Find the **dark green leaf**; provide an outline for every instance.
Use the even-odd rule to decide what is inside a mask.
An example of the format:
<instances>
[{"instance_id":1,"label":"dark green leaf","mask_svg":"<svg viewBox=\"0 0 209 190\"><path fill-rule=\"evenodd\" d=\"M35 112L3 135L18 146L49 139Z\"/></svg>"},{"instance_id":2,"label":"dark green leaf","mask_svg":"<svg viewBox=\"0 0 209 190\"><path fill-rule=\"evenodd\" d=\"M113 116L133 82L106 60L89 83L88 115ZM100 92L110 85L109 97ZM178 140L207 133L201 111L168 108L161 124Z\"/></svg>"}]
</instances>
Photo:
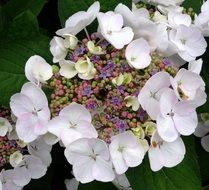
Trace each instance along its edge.
<instances>
[{"instance_id":1,"label":"dark green leaf","mask_svg":"<svg viewBox=\"0 0 209 190\"><path fill-rule=\"evenodd\" d=\"M0 39L0 69L1 67L0 74L0 104L8 105L10 96L19 91L21 87L26 80L24 73L24 67L27 60L30 56L37 54L44 57L47 61L51 61L51 56L49 52L49 38L40 34L39 34L37 22L35 16L30 12L26 12L17 17L11 27L4 31L5 37ZM24 30L18 25L26 23L27 28Z\"/></svg>"},{"instance_id":2,"label":"dark green leaf","mask_svg":"<svg viewBox=\"0 0 209 190\"><path fill-rule=\"evenodd\" d=\"M117 190L117 188L111 183L103 183L95 181L87 184L80 184L78 190Z\"/></svg>"},{"instance_id":3,"label":"dark green leaf","mask_svg":"<svg viewBox=\"0 0 209 190\"><path fill-rule=\"evenodd\" d=\"M196 13L199 13L200 11L200 10L202 4L202 0L185 0L183 4L183 7L188 8L193 8Z\"/></svg>"},{"instance_id":4,"label":"dark green leaf","mask_svg":"<svg viewBox=\"0 0 209 190\"><path fill-rule=\"evenodd\" d=\"M185 138L185 144L187 151L186 155L182 163L177 166L173 168L164 168L161 170L157 172L152 172L150 168L148 159L146 158L142 164L139 167L131 169L128 170L127 175L133 189L134 190L146 190L144 189L151 190L200 190L201 188L201 184L199 174L199 170L194 145L194 141L192 137L187 137L189 138Z\"/></svg>"},{"instance_id":5,"label":"dark green leaf","mask_svg":"<svg viewBox=\"0 0 209 190\"><path fill-rule=\"evenodd\" d=\"M95 0L58 0L58 7L59 15L62 26L64 26L65 21L72 15L77 12L80 11L86 11L89 7L89 6L95 2ZM120 3L122 3L128 6L129 7L131 7L132 3L132 1L130 0L99 0L100 2L101 7L101 11L107 11L114 10L115 7Z\"/></svg>"}]
</instances>

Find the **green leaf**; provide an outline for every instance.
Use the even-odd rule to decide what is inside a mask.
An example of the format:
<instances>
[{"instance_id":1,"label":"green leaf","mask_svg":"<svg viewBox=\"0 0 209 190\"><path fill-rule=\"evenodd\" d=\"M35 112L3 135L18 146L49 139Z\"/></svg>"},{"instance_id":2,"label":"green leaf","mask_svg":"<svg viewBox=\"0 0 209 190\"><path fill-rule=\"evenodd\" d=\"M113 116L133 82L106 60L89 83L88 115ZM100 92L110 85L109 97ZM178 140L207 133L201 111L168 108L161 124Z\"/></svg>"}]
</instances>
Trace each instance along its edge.
<instances>
[{"instance_id":1,"label":"green leaf","mask_svg":"<svg viewBox=\"0 0 209 190\"><path fill-rule=\"evenodd\" d=\"M196 13L199 13L200 11L201 6L202 4L202 0L185 0L182 6L186 8L193 8Z\"/></svg>"},{"instance_id":2,"label":"green leaf","mask_svg":"<svg viewBox=\"0 0 209 190\"><path fill-rule=\"evenodd\" d=\"M89 6L95 2L95 0L58 0L58 9L60 20L63 27L65 23L65 22L70 16L79 11L86 11L89 7ZM130 0L99 0L101 7L101 11L104 12L114 10L115 7L120 3L122 3L128 6L129 7L131 7L132 3L132 1Z\"/></svg>"},{"instance_id":3,"label":"green leaf","mask_svg":"<svg viewBox=\"0 0 209 190\"><path fill-rule=\"evenodd\" d=\"M44 57L47 61L51 61L51 56L49 52L49 43L50 39L47 37L40 34L38 28L37 22L35 17L32 13L27 11L15 18L15 22L11 25L11 27L4 31L5 35L0 41L0 100L0 104L4 105L8 105L10 97L15 93L19 91L22 85L25 83L26 79L24 73L24 69L27 59L31 56L36 54ZM26 24L27 28L21 29L24 23ZM19 26L17 25L22 24Z\"/></svg>"},{"instance_id":4,"label":"green leaf","mask_svg":"<svg viewBox=\"0 0 209 190\"><path fill-rule=\"evenodd\" d=\"M0 30L2 29L18 15L25 11L30 10L35 16L39 16L38 15L47 1L48 0L9 0L4 6L0 7ZM22 27L24 27L23 25Z\"/></svg>"},{"instance_id":5,"label":"green leaf","mask_svg":"<svg viewBox=\"0 0 209 190\"><path fill-rule=\"evenodd\" d=\"M104 183L95 181L87 184L80 184L78 190L117 190L117 188L111 183Z\"/></svg>"},{"instance_id":6,"label":"green leaf","mask_svg":"<svg viewBox=\"0 0 209 190\"><path fill-rule=\"evenodd\" d=\"M164 168L157 172L152 172L150 168L148 158L146 158L142 164L138 167L137 168L129 169L127 173L127 176L133 189L134 190L146 190L144 189L151 190L200 190L201 188L201 184L200 180L199 171L194 145L194 141L193 137L187 137L184 142L187 150L186 155L182 163L177 166L173 168Z\"/></svg>"}]
</instances>

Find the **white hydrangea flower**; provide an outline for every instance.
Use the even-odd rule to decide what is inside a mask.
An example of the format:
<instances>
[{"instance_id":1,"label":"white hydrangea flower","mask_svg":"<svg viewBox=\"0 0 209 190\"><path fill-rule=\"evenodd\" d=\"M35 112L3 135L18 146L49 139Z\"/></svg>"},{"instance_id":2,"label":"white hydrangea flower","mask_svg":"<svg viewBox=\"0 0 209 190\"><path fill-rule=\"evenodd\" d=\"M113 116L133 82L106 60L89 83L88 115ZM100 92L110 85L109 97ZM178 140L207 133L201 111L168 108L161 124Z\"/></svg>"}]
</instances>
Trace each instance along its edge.
<instances>
[{"instance_id":1,"label":"white hydrangea flower","mask_svg":"<svg viewBox=\"0 0 209 190\"><path fill-rule=\"evenodd\" d=\"M152 171L159 171L161 168L166 167L170 168L175 166L179 164L184 158L185 154L185 146L181 138L179 136L175 141L171 142L166 142L158 135L157 130L152 137L151 140L151 144L148 153L150 164Z\"/></svg>"},{"instance_id":2,"label":"white hydrangea flower","mask_svg":"<svg viewBox=\"0 0 209 190\"><path fill-rule=\"evenodd\" d=\"M27 145L28 152L32 155L37 157L40 158L43 163L47 166L49 166L51 164L52 160L50 152L51 152L52 146L46 144L43 138L39 138L32 142Z\"/></svg>"},{"instance_id":3,"label":"white hydrangea flower","mask_svg":"<svg viewBox=\"0 0 209 190\"><path fill-rule=\"evenodd\" d=\"M11 97L10 102L10 106L13 113L17 118L16 127L16 131L19 138L20 139L27 143L31 142L38 138L39 135L44 135L47 131L47 124L50 118L50 111L48 105L48 101L46 96L42 90L42 89L35 85L34 83L29 82L24 84L22 88L20 93L17 93Z\"/></svg>"},{"instance_id":4,"label":"white hydrangea flower","mask_svg":"<svg viewBox=\"0 0 209 190\"><path fill-rule=\"evenodd\" d=\"M0 118L0 136L3 137L9 132L10 133L11 132L13 128L9 121L5 118L1 117Z\"/></svg>"},{"instance_id":5,"label":"white hydrangea flower","mask_svg":"<svg viewBox=\"0 0 209 190\"><path fill-rule=\"evenodd\" d=\"M156 74L149 79L144 86L140 91L138 97L139 102L142 107L148 114L151 118L152 120L156 120L159 113L160 112L159 101L161 95L170 85L170 76L168 73L164 72L160 72Z\"/></svg>"},{"instance_id":6,"label":"white hydrangea flower","mask_svg":"<svg viewBox=\"0 0 209 190\"><path fill-rule=\"evenodd\" d=\"M48 131L53 134L57 136L63 143L66 147L68 145L77 139L86 137L87 138L97 138L98 134L94 127L91 123L92 119L90 112L82 105L75 103L71 103L70 105L65 107L64 109L60 111L59 116L56 117L51 120L48 125Z\"/></svg>"},{"instance_id":7,"label":"white hydrangea flower","mask_svg":"<svg viewBox=\"0 0 209 190\"><path fill-rule=\"evenodd\" d=\"M112 161L117 174L122 174L126 172L129 166L130 167L135 167L141 164L144 157L144 150L143 146L134 135L131 131L128 131L114 136L111 138L111 142L109 146L111 158Z\"/></svg>"},{"instance_id":8,"label":"white hydrangea flower","mask_svg":"<svg viewBox=\"0 0 209 190\"><path fill-rule=\"evenodd\" d=\"M181 25L176 29L174 29L170 31L170 35L169 36L171 41L178 49L178 55L183 59L186 61L192 61L196 59L196 57L201 56L206 50L207 44L199 29L191 26L189 27L182 25Z\"/></svg>"},{"instance_id":9,"label":"white hydrangea flower","mask_svg":"<svg viewBox=\"0 0 209 190\"><path fill-rule=\"evenodd\" d=\"M130 43L127 47L125 52L125 56L130 66L135 68L138 69L143 69L149 66L151 62L151 58L150 53L151 53L151 49L147 41L141 38L136 40L135 40Z\"/></svg>"},{"instance_id":10,"label":"white hydrangea flower","mask_svg":"<svg viewBox=\"0 0 209 190\"><path fill-rule=\"evenodd\" d=\"M75 35L81 31L87 26L91 24L95 19L97 15L98 14L100 9L100 5L99 1L96 1L89 7L87 11L80 11L74 14L66 20L65 24L65 28L61 29L56 32L57 35L62 36L66 35L67 34Z\"/></svg>"},{"instance_id":11,"label":"white hydrangea flower","mask_svg":"<svg viewBox=\"0 0 209 190\"><path fill-rule=\"evenodd\" d=\"M134 34L131 28L130 27L126 27L122 28L123 26L123 18L120 14L110 11L105 13L100 12L97 17L99 24L100 31L103 37L109 42L117 49L121 49L132 41Z\"/></svg>"},{"instance_id":12,"label":"white hydrangea flower","mask_svg":"<svg viewBox=\"0 0 209 190\"><path fill-rule=\"evenodd\" d=\"M178 99L175 93L172 89L166 89L161 96L159 103L160 107L160 114L158 114L157 119L157 128L158 132L162 139L168 142L172 142L176 140L179 136L180 134L183 135L187 136L193 134L197 126L198 122L197 114L195 110L195 107L189 102L182 102L178 101Z\"/></svg>"},{"instance_id":13,"label":"white hydrangea flower","mask_svg":"<svg viewBox=\"0 0 209 190\"><path fill-rule=\"evenodd\" d=\"M73 142L69 145L67 147L65 150L65 155L69 163L73 165L73 173L76 179L82 183L87 183L92 181L95 180L104 182L113 181L115 177L112 167L112 163L110 161L110 156L108 148L106 143L103 141L99 139L93 139L82 138Z\"/></svg>"},{"instance_id":14,"label":"white hydrangea flower","mask_svg":"<svg viewBox=\"0 0 209 190\"><path fill-rule=\"evenodd\" d=\"M173 6L180 5L185 1L183 0L140 0L147 3L159 4L165 6Z\"/></svg>"},{"instance_id":15,"label":"white hydrangea flower","mask_svg":"<svg viewBox=\"0 0 209 190\"><path fill-rule=\"evenodd\" d=\"M68 50L65 46L65 42L64 39L56 36L50 41L50 51L53 56L53 62L56 63L57 63L62 60L65 59L66 56L68 52Z\"/></svg>"},{"instance_id":16,"label":"white hydrangea flower","mask_svg":"<svg viewBox=\"0 0 209 190\"><path fill-rule=\"evenodd\" d=\"M42 83L47 83L45 82L51 78L53 74L52 70L52 66L51 66L41 57L37 55L33 55L35 56L31 56L27 61L25 67L25 73L26 77L28 80L37 84Z\"/></svg>"}]
</instances>

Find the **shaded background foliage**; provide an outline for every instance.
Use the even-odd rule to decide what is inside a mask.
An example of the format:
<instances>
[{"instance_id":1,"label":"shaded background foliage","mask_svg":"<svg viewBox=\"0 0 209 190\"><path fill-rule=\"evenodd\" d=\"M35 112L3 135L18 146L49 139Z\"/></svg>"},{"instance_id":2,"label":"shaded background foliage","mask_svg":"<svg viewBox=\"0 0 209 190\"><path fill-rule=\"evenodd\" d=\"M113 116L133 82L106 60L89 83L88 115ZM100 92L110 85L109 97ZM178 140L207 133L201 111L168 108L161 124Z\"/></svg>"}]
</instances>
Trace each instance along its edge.
<instances>
[{"instance_id":1,"label":"shaded background foliage","mask_svg":"<svg viewBox=\"0 0 209 190\"><path fill-rule=\"evenodd\" d=\"M49 51L49 43L51 38L55 35L55 31L63 26L66 19L74 13L80 10L86 10L95 0L0 0L0 98L0 105L8 105L10 96L19 91L26 79L24 75L24 66L27 59L34 54L42 55L49 63L52 63L52 56ZM183 139L187 149L187 153L183 162L179 165L170 169L165 168L158 172L152 172L149 165L147 157L139 167L131 169L126 173L134 190L192 190L209 189L209 154L204 151L201 147L199 139L192 137L188 137ZM55 144L52 151L53 160L51 165L48 170L47 174L42 178L38 180L34 180L23 189L27 190L35 190L39 189L52 190L65 190L64 179L72 177L71 172L71 168L64 156L64 149ZM116 188L110 183L105 184L98 182L94 182L86 185L79 184L79 190L115 190ZM121 2L131 7L131 0L101 0L101 11L113 10L116 5ZM204 61L202 75L207 85L206 91L209 95L209 48L203 57ZM185 0L184 7L193 7L196 12L200 12L201 0ZM209 101L197 111L201 112L209 112ZM90 32L93 29L89 28Z\"/></svg>"}]
</instances>

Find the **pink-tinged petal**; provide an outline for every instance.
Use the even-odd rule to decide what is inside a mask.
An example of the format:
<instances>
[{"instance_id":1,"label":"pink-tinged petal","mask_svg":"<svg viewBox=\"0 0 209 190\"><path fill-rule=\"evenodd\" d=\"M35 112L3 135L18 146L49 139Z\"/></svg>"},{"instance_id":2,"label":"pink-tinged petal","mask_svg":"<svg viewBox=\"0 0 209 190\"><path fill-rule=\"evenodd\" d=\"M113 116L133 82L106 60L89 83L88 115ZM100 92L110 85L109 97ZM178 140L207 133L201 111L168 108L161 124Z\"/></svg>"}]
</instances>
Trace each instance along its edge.
<instances>
[{"instance_id":1,"label":"pink-tinged petal","mask_svg":"<svg viewBox=\"0 0 209 190\"><path fill-rule=\"evenodd\" d=\"M93 166L92 173L93 177L98 181L107 182L113 181L115 177L112 167L112 166L111 162L106 161L100 158L97 158Z\"/></svg>"},{"instance_id":2,"label":"pink-tinged petal","mask_svg":"<svg viewBox=\"0 0 209 190\"><path fill-rule=\"evenodd\" d=\"M89 157L90 158L86 157L86 161L78 166L79 165L73 165L73 172L76 179L82 183L88 183L94 180L94 178L92 174L92 170L95 163L95 161ZM79 162L80 160L78 159L77 161Z\"/></svg>"},{"instance_id":3,"label":"pink-tinged petal","mask_svg":"<svg viewBox=\"0 0 209 190\"><path fill-rule=\"evenodd\" d=\"M166 167L173 167L177 165L184 159L185 153L185 146L181 138L179 137L173 142L163 142L163 144L160 148L162 154L165 160L164 165Z\"/></svg>"},{"instance_id":4,"label":"pink-tinged petal","mask_svg":"<svg viewBox=\"0 0 209 190\"><path fill-rule=\"evenodd\" d=\"M25 156L24 162L25 161L27 166L28 167L26 167L32 179L38 179L45 175L47 170L47 166L43 164L43 163L40 159L40 158L34 156L28 155L30 156Z\"/></svg>"},{"instance_id":5,"label":"pink-tinged petal","mask_svg":"<svg viewBox=\"0 0 209 190\"><path fill-rule=\"evenodd\" d=\"M173 121L172 117L168 116L164 117L160 116L158 116L157 121L157 129L159 134L162 139L166 141L171 142L175 141L178 137L179 136L178 132L175 127L174 121Z\"/></svg>"},{"instance_id":6,"label":"pink-tinged petal","mask_svg":"<svg viewBox=\"0 0 209 190\"><path fill-rule=\"evenodd\" d=\"M93 125L90 123L86 121L80 120L82 121L78 121L76 127L76 131L77 131L82 134L82 137L91 138L97 138L98 136L97 132Z\"/></svg>"},{"instance_id":7,"label":"pink-tinged petal","mask_svg":"<svg viewBox=\"0 0 209 190\"><path fill-rule=\"evenodd\" d=\"M34 106L36 110L41 110L43 107L48 106L48 101L45 94L44 93L41 89L41 88L35 85L34 83L29 82L25 84L24 84L21 90L21 93L25 95L33 102L33 106Z\"/></svg>"},{"instance_id":8,"label":"pink-tinged petal","mask_svg":"<svg viewBox=\"0 0 209 190\"><path fill-rule=\"evenodd\" d=\"M20 93L16 93L18 94L13 95L10 100L10 106L13 113L16 117L20 117L22 115L33 111L34 110L33 103L28 96L25 95Z\"/></svg>"},{"instance_id":9,"label":"pink-tinged petal","mask_svg":"<svg viewBox=\"0 0 209 190\"><path fill-rule=\"evenodd\" d=\"M204 149L205 149L205 151L209 152L209 135L206 136L201 139L201 144Z\"/></svg>"},{"instance_id":10,"label":"pink-tinged petal","mask_svg":"<svg viewBox=\"0 0 209 190\"><path fill-rule=\"evenodd\" d=\"M150 97L150 98L146 100L146 102L144 106L144 111L145 109L148 115L149 115L152 120L156 120L158 115L160 114L160 112L159 101L158 101L154 98Z\"/></svg>"},{"instance_id":11,"label":"pink-tinged petal","mask_svg":"<svg viewBox=\"0 0 209 190\"><path fill-rule=\"evenodd\" d=\"M149 152L148 150L148 155L150 164L151 170L155 172L160 170L163 166L162 157L161 153L158 147L154 148L150 147Z\"/></svg>"},{"instance_id":12,"label":"pink-tinged petal","mask_svg":"<svg viewBox=\"0 0 209 190\"><path fill-rule=\"evenodd\" d=\"M60 138L62 131L66 129L70 126L70 124L68 120L69 119L65 119L67 118L62 116L58 116L54 118L50 121L49 122L47 126L49 132L55 135Z\"/></svg>"},{"instance_id":13,"label":"pink-tinged petal","mask_svg":"<svg viewBox=\"0 0 209 190\"><path fill-rule=\"evenodd\" d=\"M190 113L190 114L186 116L182 116L175 114L175 117L174 115L173 120L175 124L175 126L177 130L181 135L185 135L186 136L190 135L195 132L196 126L197 128L198 122L197 113L195 112L194 112Z\"/></svg>"},{"instance_id":14,"label":"pink-tinged petal","mask_svg":"<svg viewBox=\"0 0 209 190\"><path fill-rule=\"evenodd\" d=\"M68 146L68 145L76 140L81 138L83 137L82 134L75 129L71 128L67 129L64 129L61 133L60 138L62 141L64 145L64 146Z\"/></svg>"},{"instance_id":15,"label":"pink-tinged petal","mask_svg":"<svg viewBox=\"0 0 209 190\"><path fill-rule=\"evenodd\" d=\"M199 122L197 127L194 133L194 135L198 137L202 137L206 135L208 132L209 134L209 126L205 125L204 122Z\"/></svg>"},{"instance_id":16,"label":"pink-tinged petal","mask_svg":"<svg viewBox=\"0 0 209 190\"><path fill-rule=\"evenodd\" d=\"M18 119L16 123L16 130L18 137L22 140L27 143L34 141L38 136L38 135L34 133L34 126L36 125L37 121L37 117L32 114L26 114L24 115L19 118Z\"/></svg>"},{"instance_id":17,"label":"pink-tinged petal","mask_svg":"<svg viewBox=\"0 0 209 190\"><path fill-rule=\"evenodd\" d=\"M59 115L68 118L68 120L75 124L79 121L83 120L89 122L91 122L91 115L89 111L82 105L75 103L71 103L70 105L66 107L62 110L61 111Z\"/></svg>"},{"instance_id":18,"label":"pink-tinged petal","mask_svg":"<svg viewBox=\"0 0 209 190\"><path fill-rule=\"evenodd\" d=\"M173 112L179 115L183 116L187 115L185 116L189 115L189 114L194 112L196 108L196 106L193 101L181 101L177 103L173 108Z\"/></svg>"},{"instance_id":19,"label":"pink-tinged petal","mask_svg":"<svg viewBox=\"0 0 209 190\"><path fill-rule=\"evenodd\" d=\"M31 180L30 175L26 168L24 167L16 167L16 169L15 167L13 171L13 175L12 179L15 184L19 186L23 186L27 185L30 181Z\"/></svg>"},{"instance_id":20,"label":"pink-tinged petal","mask_svg":"<svg viewBox=\"0 0 209 190\"><path fill-rule=\"evenodd\" d=\"M161 96L159 103L160 107L160 111L161 113L164 117L171 112L173 107L174 107L175 103L176 105L178 101L178 99L176 95L173 90L168 88L169 89L165 90Z\"/></svg>"}]
</instances>

